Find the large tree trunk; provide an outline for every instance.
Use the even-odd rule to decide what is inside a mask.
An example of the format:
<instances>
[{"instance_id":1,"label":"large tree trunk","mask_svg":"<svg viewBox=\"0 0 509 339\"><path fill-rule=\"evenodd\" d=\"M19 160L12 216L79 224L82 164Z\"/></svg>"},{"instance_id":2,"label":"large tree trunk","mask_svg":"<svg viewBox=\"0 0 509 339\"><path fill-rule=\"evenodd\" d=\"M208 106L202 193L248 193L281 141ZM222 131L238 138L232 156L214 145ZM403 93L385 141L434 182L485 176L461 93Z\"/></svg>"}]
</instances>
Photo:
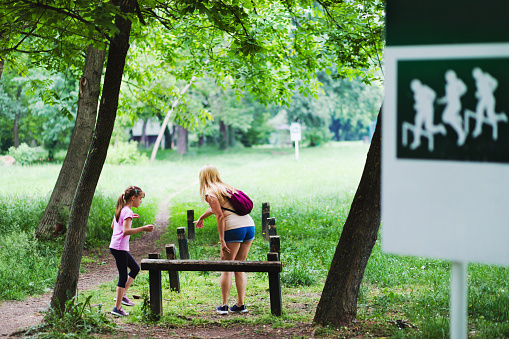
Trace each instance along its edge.
<instances>
[{"instance_id":1,"label":"large tree trunk","mask_svg":"<svg viewBox=\"0 0 509 339\"><path fill-rule=\"evenodd\" d=\"M118 100L126 57L129 47L129 39L132 22L118 14L115 19L115 23L119 30L110 43L102 96L95 130L91 146L83 171L72 206L69 223L69 228L66 235L61 261L58 272L55 287L51 301L51 306L64 313L65 307L65 301L75 296L78 282L80 264L83 251L87 221L94 193L103 167L112 133L118 105ZM112 1L125 13L134 11L136 4L136 0Z\"/></svg>"},{"instance_id":2,"label":"large tree trunk","mask_svg":"<svg viewBox=\"0 0 509 339\"><path fill-rule=\"evenodd\" d=\"M177 144L177 154L182 155L186 153L187 153L187 139L188 131L183 126L179 125L178 127Z\"/></svg>"},{"instance_id":3,"label":"large tree trunk","mask_svg":"<svg viewBox=\"0 0 509 339\"><path fill-rule=\"evenodd\" d=\"M91 143L96 121L98 101L100 92L101 77L106 51L97 49L90 45L88 48L83 75L79 84L79 92L78 107L75 124L66 156L61 168L59 175L48 204L45 210L44 214L35 231L37 238L41 239L49 237L54 232L59 233L63 230L64 222L63 214L69 213L76 190Z\"/></svg>"},{"instance_id":4,"label":"large tree trunk","mask_svg":"<svg viewBox=\"0 0 509 339\"><path fill-rule=\"evenodd\" d=\"M4 67L4 65L5 61L2 59L0 59L0 81L3 73Z\"/></svg>"},{"instance_id":5,"label":"large tree trunk","mask_svg":"<svg viewBox=\"0 0 509 339\"><path fill-rule=\"evenodd\" d=\"M376 128L359 185L355 195L336 250L314 318L314 322L321 325L326 325L330 324L336 327L347 325L356 318L358 293L365 269L377 237L381 219L380 189L381 185L381 109L380 111Z\"/></svg>"}]
</instances>

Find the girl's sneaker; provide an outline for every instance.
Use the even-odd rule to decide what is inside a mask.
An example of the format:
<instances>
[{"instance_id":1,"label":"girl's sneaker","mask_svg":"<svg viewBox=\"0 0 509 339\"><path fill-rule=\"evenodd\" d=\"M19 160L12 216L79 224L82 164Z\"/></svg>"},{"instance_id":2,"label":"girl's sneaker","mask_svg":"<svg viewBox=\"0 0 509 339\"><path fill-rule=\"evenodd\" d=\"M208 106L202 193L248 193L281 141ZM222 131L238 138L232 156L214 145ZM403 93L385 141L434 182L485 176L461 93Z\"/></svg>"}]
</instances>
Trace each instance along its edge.
<instances>
[{"instance_id":1,"label":"girl's sneaker","mask_svg":"<svg viewBox=\"0 0 509 339\"><path fill-rule=\"evenodd\" d=\"M230 308L231 313L232 312L241 313L247 313L248 311L245 305L240 306L240 307L235 304L235 305Z\"/></svg>"},{"instance_id":2,"label":"girl's sneaker","mask_svg":"<svg viewBox=\"0 0 509 339\"><path fill-rule=\"evenodd\" d=\"M222 314L220 315L228 314L228 305L222 305L224 306L220 306L216 309L217 313Z\"/></svg>"},{"instance_id":3,"label":"girl's sneaker","mask_svg":"<svg viewBox=\"0 0 509 339\"><path fill-rule=\"evenodd\" d=\"M129 300L126 295L124 295L121 302L123 305L130 306L134 306L135 304L135 303ZM116 301L116 299L118 298L114 297L114 301Z\"/></svg>"},{"instance_id":4,"label":"girl's sneaker","mask_svg":"<svg viewBox=\"0 0 509 339\"><path fill-rule=\"evenodd\" d=\"M111 314L112 314L122 317L127 316L130 314L126 312L122 309L122 307L119 308L115 307L114 307L112 311L111 310Z\"/></svg>"}]
</instances>

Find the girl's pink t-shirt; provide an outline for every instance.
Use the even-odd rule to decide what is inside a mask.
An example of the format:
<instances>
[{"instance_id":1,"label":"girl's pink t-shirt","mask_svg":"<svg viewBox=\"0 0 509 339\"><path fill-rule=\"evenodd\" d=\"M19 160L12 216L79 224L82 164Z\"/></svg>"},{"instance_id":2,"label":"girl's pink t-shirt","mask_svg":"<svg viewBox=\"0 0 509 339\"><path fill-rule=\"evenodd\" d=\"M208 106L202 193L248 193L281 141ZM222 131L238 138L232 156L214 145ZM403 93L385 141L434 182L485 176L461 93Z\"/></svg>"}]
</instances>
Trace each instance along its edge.
<instances>
[{"instance_id":1,"label":"girl's pink t-shirt","mask_svg":"<svg viewBox=\"0 0 509 339\"><path fill-rule=\"evenodd\" d=\"M129 218L133 219L134 212L127 206L125 206L121 211L118 222L117 223L114 216L113 220L114 226L110 244L109 247L113 249L125 251L129 251L129 243L130 235L124 236L123 231L123 221Z\"/></svg>"}]
</instances>

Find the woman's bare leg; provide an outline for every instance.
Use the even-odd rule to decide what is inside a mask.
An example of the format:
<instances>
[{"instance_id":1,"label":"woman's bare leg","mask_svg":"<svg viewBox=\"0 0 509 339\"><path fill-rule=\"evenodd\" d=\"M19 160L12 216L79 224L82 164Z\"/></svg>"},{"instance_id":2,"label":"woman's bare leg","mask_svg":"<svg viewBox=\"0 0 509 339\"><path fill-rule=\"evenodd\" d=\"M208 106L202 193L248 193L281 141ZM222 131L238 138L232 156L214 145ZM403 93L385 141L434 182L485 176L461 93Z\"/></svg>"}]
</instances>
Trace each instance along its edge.
<instances>
[{"instance_id":1,"label":"woman's bare leg","mask_svg":"<svg viewBox=\"0 0 509 339\"><path fill-rule=\"evenodd\" d=\"M238 295L237 300L237 306L241 306L244 305L244 302L247 284L247 278L245 272L235 272L235 281ZM240 247L235 257L235 260L242 260L242 261L246 260L248 253L252 243L252 241L247 242L240 243Z\"/></svg>"},{"instance_id":2,"label":"woman's bare leg","mask_svg":"<svg viewBox=\"0 0 509 339\"><path fill-rule=\"evenodd\" d=\"M222 306L228 304L228 300L232 282L232 272L221 272L220 283L222 298ZM239 250L241 243L228 243L228 247L230 248L230 253L223 251L221 254L221 260L234 260Z\"/></svg>"}]
</instances>

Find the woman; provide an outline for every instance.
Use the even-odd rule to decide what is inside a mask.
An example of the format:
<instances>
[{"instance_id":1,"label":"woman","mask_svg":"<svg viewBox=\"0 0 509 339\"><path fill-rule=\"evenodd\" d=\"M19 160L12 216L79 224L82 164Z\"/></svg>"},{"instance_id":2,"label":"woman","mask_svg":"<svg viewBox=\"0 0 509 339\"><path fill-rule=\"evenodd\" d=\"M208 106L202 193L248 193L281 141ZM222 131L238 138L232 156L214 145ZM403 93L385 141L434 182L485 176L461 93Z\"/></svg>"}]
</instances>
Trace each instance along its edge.
<instances>
[{"instance_id":1,"label":"woman","mask_svg":"<svg viewBox=\"0 0 509 339\"><path fill-rule=\"evenodd\" d=\"M241 216L233 212L234 208L230 203L228 199L232 193L238 192L235 188L223 182L220 178L218 171L215 166L206 164L201 170L199 175L200 183L200 192L201 198L209 204L209 208L203 213L195 223L197 228L202 228L204 219L212 215L216 216L217 225L221 250L221 260L246 260L251 245L255 234L254 220L248 215ZM238 296L236 304L230 308L230 312L247 313L244 301L247 281L245 272L235 272L235 282ZM222 297L222 303L217 309L218 314L228 314L228 299L232 282L232 272L222 272L220 282Z\"/></svg>"}]
</instances>

